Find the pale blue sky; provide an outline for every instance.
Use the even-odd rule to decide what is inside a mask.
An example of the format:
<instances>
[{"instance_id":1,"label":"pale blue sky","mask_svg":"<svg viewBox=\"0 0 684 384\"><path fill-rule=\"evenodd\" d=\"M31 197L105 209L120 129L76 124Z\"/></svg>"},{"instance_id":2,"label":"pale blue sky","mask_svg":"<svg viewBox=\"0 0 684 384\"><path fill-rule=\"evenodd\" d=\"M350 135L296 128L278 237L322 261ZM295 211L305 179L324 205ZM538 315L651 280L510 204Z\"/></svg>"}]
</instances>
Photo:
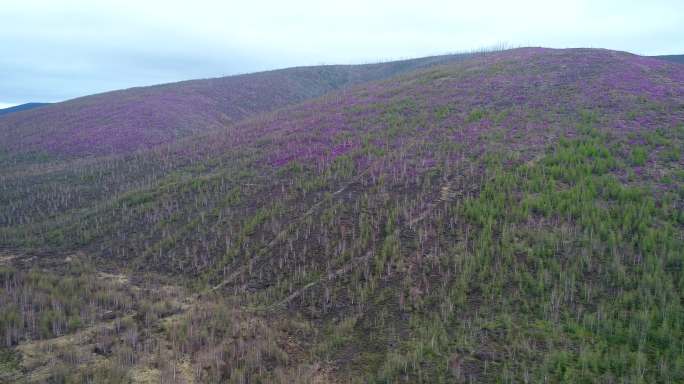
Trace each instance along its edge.
<instances>
[{"instance_id":1,"label":"pale blue sky","mask_svg":"<svg viewBox=\"0 0 684 384\"><path fill-rule=\"evenodd\" d=\"M485 0L462 1L438 0L403 1L399 0L290 1L126 0L109 1L75 0L2 0L0 10L0 107L31 101L57 101L108 90L195 78L211 77L298 65L311 65L323 63L358 63L463 51L504 43L514 46L580 47L601 47L652 55L657 54L684 53L684 0L619 1Z\"/></svg>"}]
</instances>

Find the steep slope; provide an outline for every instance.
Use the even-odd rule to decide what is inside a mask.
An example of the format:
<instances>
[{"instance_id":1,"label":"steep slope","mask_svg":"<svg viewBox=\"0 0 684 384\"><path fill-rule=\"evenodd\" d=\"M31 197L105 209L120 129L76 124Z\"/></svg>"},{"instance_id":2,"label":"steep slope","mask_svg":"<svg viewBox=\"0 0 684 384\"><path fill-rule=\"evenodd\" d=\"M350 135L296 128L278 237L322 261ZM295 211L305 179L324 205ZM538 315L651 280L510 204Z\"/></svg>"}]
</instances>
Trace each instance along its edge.
<instances>
[{"instance_id":1,"label":"steep slope","mask_svg":"<svg viewBox=\"0 0 684 384\"><path fill-rule=\"evenodd\" d=\"M48 103L37 103L33 102L35 103L27 103L6 108L0 109L0 116L12 113L29 110L35 108L45 106L50 104Z\"/></svg>"},{"instance_id":2,"label":"steep slope","mask_svg":"<svg viewBox=\"0 0 684 384\"><path fill-rule=\"evenodd\" d=\"M684 380L684 309L682 305L684 253L684 66L608 50L554 50L527 47L422 70L346 90L160 148L125 157L6 168L0 184L0 242L22 250L41 249L54 253L80 251L94 257L100 267L125 267L132 273L156 272L182 280L196 293L184 324L166 329L180 360L190 362L199 381L289 381L297 371L297 381L357 382L585 382L676 382ZM250 332L227 332L211 314L217 307L239 312L231 329L251 324ZM263 323L274 332L271 345L260 338Z\"/></svg>"},{"instance_id":3,"label":"steep slope","mask_svg":"<svg viewBox=\"0 0 684 384\"><path fill-rule=\"evenodd\" d=\"M0 149L10 153L24 153L28 151L64 156L101 155L125 153L170 142L193 133L214 129L254 115L297 103L346 86L384 78L415 69L463 59L469 55L448 55L368 65L341 65L293 68L266 72L129 89L79 98L32 111L0 118Z\"/></svg>"}]
</instances>

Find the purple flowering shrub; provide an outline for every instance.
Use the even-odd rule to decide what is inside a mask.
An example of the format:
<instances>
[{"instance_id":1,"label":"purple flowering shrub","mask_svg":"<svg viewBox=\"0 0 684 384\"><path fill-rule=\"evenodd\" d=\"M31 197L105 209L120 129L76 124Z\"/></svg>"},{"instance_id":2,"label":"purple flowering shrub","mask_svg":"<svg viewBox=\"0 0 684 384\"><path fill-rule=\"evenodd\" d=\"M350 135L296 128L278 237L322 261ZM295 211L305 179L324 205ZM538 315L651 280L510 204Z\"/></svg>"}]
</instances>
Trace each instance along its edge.
<instances>
[{"instance_id":1,"label":"purple flowering shrub","mask_svg":"<svg viewBox=\"0 0 684 384\"><path fill-rule=\"evenodd\" d=\"M447 55L395 62L362 65L303 67L210 79L189 81L149 87L134 88L79 98L52 105L44 109L7 116L0 120L0 149L14 153L37 151L65 157L97 155L124 154L169 143L194 133L210 131L261 113L292 105L343 87L391 76L414 69L462 60L468 55Z\"/></svg>"},{"instance_id":2,"label":"purple flowering shrub","mask_svg":"<svg viewBox=\"0 0 684 384\"><path fill-rule=\"evenodd\" d=\"M29 136L7 142L7 167L0 173L0 245L25 249L83 250L105 265L161 273L207 289L239 306L276 318L302 319L307 325L291 334L301 338L311 364L325 362L340 381L489 382L508 376L512 381L681 381L681 245L684 224L684 67L631 54L595 49L552 50L532 47L476 56L464 61L428 67L387 79L356 85L295 105L281 102L278 83L272 94L245 84L243 94L255 103L284 106L239 120L193 119L197 105L212 105L204 90L195 90L192 112L183 102L188 99L163 87L143 91L168 93L137 99L128 134L118 128L94 148L110 155L28 163L13 161L12 151L39 148L49 154L86 154L92 129L66 139L62 135ZM136 129L146 122L174 120L194 135L170 140L167 132ZM202 361L222 361L223 350L206 350L184 340L185 348L202 357L187 357L199 373ZM99 116L104 127L117 119L104 111ZM15 115L38 126L38 115ZM101 151L119 141L122 151ZM272 364L287 364L286 359L275 359Z\"/></svg>"}]
</instances>

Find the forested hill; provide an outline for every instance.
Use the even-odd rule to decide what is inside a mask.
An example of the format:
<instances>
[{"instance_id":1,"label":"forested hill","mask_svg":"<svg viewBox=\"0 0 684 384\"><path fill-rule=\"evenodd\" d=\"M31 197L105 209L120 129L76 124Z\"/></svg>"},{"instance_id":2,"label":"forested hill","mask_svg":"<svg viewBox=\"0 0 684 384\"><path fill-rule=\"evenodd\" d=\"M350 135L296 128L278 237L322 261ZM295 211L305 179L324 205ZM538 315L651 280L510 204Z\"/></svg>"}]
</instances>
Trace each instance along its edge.
<instances>
[{"instance_id":1,"label":"forested hill","mask_svg":"<svg viewBox=\"0 0 684 384\"><path fill-rule=\"evenodd\" d=\"M223 127L244 119L323 95L328 92L364 82L386 78L417 69L462 60L471 55L465 54L448 55L364 65L332 65L301 67L210 79L194 80L155 86L134 88L89 96L50 105L42 108L0 117L0 150L15 154L30 151L70 157L96 156L127 153L172 142L182 137Z\"/></svg>"},{"instance_id":2,"label":"forested hill","mask_svg":"<svg viewBox=\"0 0 684 384\"><path fill-rule=\"evenodd\" d=\"M684 382L684 277L684 65L610 50L523 48L477 56L358 85L130 155L47 161L64 147L45 145L43 156L9 154L0 173L0 243L27 263L53 262L76 279L39 278L16 269L1 276L6 287L23 285L46 314L46 331L19 320L28 297L5 295L13 313L2 318L2 339L21 345L23 356L35 356L22 342L92 329L68 316L83 312L85 319L117 318L109 328L78 338L85 346L79 354L53 353L66 370L60 377L121 377L121 382L142 372L173 380L205 382L428 382L657 382ZM93 368L85 357L109 363ZM129 280L111 278L114 270Z\"/></svg>"}]
</instances>

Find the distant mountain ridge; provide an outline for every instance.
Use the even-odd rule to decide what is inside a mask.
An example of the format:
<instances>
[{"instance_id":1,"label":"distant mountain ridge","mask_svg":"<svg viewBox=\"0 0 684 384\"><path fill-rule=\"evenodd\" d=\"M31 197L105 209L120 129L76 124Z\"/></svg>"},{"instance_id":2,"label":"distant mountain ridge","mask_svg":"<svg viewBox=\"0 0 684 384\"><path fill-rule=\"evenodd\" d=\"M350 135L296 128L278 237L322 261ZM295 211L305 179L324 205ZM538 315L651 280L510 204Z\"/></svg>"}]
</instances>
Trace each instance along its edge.
<instances>
[{"instance_id":1,"label":"distant mountain ridge","mask_svg":"<svg viewBox=\"0 0 684 384\"><path fill-rule=\"evenodd\" d=\"M197 80L115 91L83 97L55 104L29 112L3 117L0 121L0 150L13 152L29 150L71 156L117 154L126 153L167 143L188 135L222 127L257 114L274 110L320 96L331 91L369 81L384 79L413 70L461 60L472 55L468 54L454 54L373 64L351 65L329 65L292 68L217 78Z\"/></svg>"},{"instance_id":2,"label":"distant mountain ridge","mask_svg":"<svg viewBox=\"0 0 684 384\"><path fill-rule=\"evenodd\" d=\"M658 56L652 56L655 58L669 61L684 64L684 55L662 55Z\"/></svg>"},{"instance_id":3,"label":"distant mountain ridge","mask_svg":"<svg viewBox=\"0 0 684 384\"><path fill-rule=\"evenodd\" d=\"M27 103L6 108L0 109L0 116L16 112L25 111L40 107L42 107L50 104L51 103L46 103L30 102L32 103Z\"/></svg>"}]
</instances>

